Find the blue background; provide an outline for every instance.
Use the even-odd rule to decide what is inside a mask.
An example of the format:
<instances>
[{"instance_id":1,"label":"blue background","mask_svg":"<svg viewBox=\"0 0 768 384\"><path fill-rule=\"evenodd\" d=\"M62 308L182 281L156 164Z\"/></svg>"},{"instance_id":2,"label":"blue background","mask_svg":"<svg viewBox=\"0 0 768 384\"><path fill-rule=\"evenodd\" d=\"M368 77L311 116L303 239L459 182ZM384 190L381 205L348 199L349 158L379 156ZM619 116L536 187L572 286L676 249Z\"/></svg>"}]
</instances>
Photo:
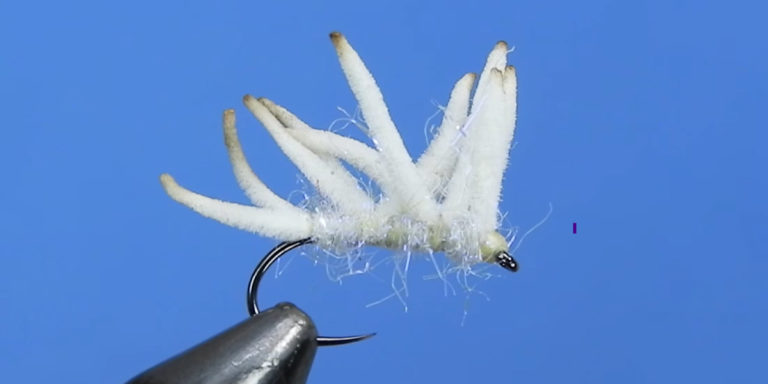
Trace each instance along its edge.
<instances>
[{"instance_id":1,"label":"blue background","mask_svg":"<svg viewBox=\"0 0 768 384\"><path fill-rule=\"evenodd\" d=\"M516 253L522 270L481 283L484 296L445 296L440 282L422 280L433 268L427 261L415 261L409 281L408 311L395 299L367 309L365 305L391 293L388 267L335 284L307 258L295 257L278 279L268 278L263 287L262 304L292 300L314 318L322 334L378 331L376 338L357 345L319 350L309 382L586 383L767 382L768 265L765 107L768 85L764 18L768 8L755 2L645 1L331 2L326 3L140 1L0 2L0 103L2 198L0 245L0 376L1 382L117 383L245 318L244 287L253 266L276 241L245 233L203 218L167 198L160 185L158 175L168 171L190 189L231 201L246 202L231 173L220 131L220 114L224 108L237 108L244 147L257 173L281 196L298 189L297 172L260 125L239 104L244 93L270 97L320 129L355 106L327 36L331 30L343 31L373 71L412 156L425 149L424 124L462 73L480 70L492 45L502 38L516 48L509 59L519 70L519 112L516 141L504 182L502 210L524 231L542 218L552 201L555 213Z\"/></svg>"}]
</instances>

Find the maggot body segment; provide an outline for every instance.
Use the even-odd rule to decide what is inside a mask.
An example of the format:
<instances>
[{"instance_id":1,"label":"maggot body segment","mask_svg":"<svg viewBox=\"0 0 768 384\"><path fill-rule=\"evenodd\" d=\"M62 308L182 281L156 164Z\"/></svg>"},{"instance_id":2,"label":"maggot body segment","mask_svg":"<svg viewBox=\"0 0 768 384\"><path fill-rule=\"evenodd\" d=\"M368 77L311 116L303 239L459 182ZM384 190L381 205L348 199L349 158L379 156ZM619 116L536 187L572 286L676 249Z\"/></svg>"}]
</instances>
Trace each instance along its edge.
<instances>
[{"instance_id":1,"label":"maggot body segment","mask_svg":"<svg viewBox=\"0 0 768 384\"><path fill-rule=\"evenodd\" d=\"M240 229L285 241L294 241L308 238L321 247L335 249L363 244L399 250L442 252L461 267L483 262L496 263L511 271L517 271L517 263L509 253L508 242L497 230L501 184L515 127L516 109L516 70L505 62L509 48L505 42L498 42L490 52L473 94L476 75L469 73L460 78L453 88L440 126L425 152L415 161L410 157L394 124L376 82L357 53L340 33L333 32L330 36L349 85L359 104L368 134L374 146L328 131L312 128L286 109L265 98L243 97L244 105L265 127L282 150L315 188L323 202L311 208L295 206L271 191L256 175L245 158L236 130L234 110L225 110L223 120L225 142L237 182L254 206L249 206L213 199L182 188L168 173L161 176L162 185L171 198L205 216ZM346 169L343 161L366 175L379 186L382 195L373 197L361 187L359 180Z\"/></svg>"}]
</instances>

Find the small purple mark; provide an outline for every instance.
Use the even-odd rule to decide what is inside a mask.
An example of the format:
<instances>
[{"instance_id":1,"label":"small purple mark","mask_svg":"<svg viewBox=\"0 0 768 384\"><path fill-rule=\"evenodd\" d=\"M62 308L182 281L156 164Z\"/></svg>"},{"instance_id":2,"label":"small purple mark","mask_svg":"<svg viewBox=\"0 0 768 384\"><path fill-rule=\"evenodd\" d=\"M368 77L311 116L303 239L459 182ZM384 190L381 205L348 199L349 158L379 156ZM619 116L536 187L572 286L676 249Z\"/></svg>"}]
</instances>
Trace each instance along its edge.
<instances>
[{"instance_id":1,"label":"small purple mark","mask_svg":"<svg viewBox=\"0 0 768 384\"><path fill-rule=\"evenodd\" d=\"M573 234L576 234L577 232L577 223L575 222L573 222L572 228Z\"/></svg>"}]
</instances>

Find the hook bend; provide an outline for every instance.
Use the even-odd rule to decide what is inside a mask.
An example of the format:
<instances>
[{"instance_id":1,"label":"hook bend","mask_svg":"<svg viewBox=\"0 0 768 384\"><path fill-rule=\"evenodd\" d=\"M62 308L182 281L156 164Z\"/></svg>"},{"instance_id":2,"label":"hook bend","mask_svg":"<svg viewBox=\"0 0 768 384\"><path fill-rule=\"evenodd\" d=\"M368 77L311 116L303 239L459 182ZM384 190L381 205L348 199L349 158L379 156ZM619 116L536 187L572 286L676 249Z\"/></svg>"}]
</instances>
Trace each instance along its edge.
<instances>
[{"instance_id":1,"label":"hook bend","mask_svg":"<svg viewBox=\"0 0 768 384\"><path fill-rule=\"evenodd\" d=\"M266 272L275 261L288 252L296 248L313 242L310 237L305 239L289 242L283 242L279 244L268 253L267 253L254 270L249 281L247 292L247 306L250 316L254 316L260 312L257 296L259 283ZM364 340L375 335L375 333L370 334L341 337L330 337L318 336L316 339L318 346L330 346L348 344Z\"/></svg>"}]
</instances>

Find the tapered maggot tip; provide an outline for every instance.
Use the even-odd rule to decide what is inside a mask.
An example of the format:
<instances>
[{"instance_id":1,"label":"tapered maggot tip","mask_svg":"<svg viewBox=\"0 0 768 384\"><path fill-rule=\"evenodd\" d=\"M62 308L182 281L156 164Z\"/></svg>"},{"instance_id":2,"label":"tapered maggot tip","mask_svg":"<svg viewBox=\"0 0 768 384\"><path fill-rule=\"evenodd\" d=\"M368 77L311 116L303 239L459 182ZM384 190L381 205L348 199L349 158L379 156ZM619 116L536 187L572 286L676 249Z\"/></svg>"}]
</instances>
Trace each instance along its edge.
<instances>
[{"instance_id":1,"label":"tapered maggot tip","mask_svg":"<svg viewBox=\"0 0 768 384\"><path fill-rule=\"evenodd\" d=\"M506 251L502 251L497 254L496 258L496 262L502 267L512 272L517 272L519 266L515 259Z\"/></svg>"},{"instance_id":2,"label":"tapered maggot tip","mask_svg":"<svg viewBox=\"0 0 768 384\"><path fill-rule=\"evenodd\" d=\"M160 180L163 186L167 188L167 186L171 185L176 184L175 181L171 175L167 173L164 173L160 175Z\"/></svg>"},{"instance_id":3,"label":"tapered maggot tip","mask_svg":"<svg viewBox=\"0 0 768 384\"><path fill-rule=\"evenodd\" d=\"M510 50L509 49L508 47L509 47L506 41L505 41L502 40L497 42L494 48L503 49L506 51Z\"/></svg>"},{"instance_id":4,"label":"tapered maggot tip","mask_svg":"<svg viewBox=\"0 0 768 384\"><path fill-rule=\"evenodd\" d=\"M177 197L179 192L182 188L178 185L172 176L166 173L160 175L160 180L163 188L170 197L175 200L178 201Z\"/></svg>"},{"instance_id":5,"label":"tapered maggot tip","mask_svg":"<svg viewBox=\"0 0 768 384\"><path fill-rule=\"evenodd\" d=\"M337 31L332 31L329 36L334 43L335 45L338 41L339 42L344 38L342 34L341 33Z\"/></svg>"},{"instance_id":6,"label":"tapered maggot tip","mask_svg":"<svg viewBox=\"0 0 768 384\"><path fill-rule=\"evenodd\" d=\"M235 113L234 109L225 109L223 113L223 117L224 125L227 126L233 126L235 121Z\"/></svg>"},{"instance_id":7,"label":"tapered maggot tip","mask_svg":"<svg viewBox=\"0 0 768 384\"><path fill-rule=\"evenodd\" d=\"M467 82L474 83L477 77L477 74L472 72L471 72L463 75L458 81L459 82Z\"/></svg>"},{"instance_id":8,"label":"tapered maggot tip","mask_svg":"<svg viewBox=\"0 0 768 384\"><path fill-rule=\"evenodd\" d=\"M345 37L339 32L333 32L329 35L333 44L338 56L341 57L346 52L350 50L351 48Z\"/></svg>"}]
</instances>

